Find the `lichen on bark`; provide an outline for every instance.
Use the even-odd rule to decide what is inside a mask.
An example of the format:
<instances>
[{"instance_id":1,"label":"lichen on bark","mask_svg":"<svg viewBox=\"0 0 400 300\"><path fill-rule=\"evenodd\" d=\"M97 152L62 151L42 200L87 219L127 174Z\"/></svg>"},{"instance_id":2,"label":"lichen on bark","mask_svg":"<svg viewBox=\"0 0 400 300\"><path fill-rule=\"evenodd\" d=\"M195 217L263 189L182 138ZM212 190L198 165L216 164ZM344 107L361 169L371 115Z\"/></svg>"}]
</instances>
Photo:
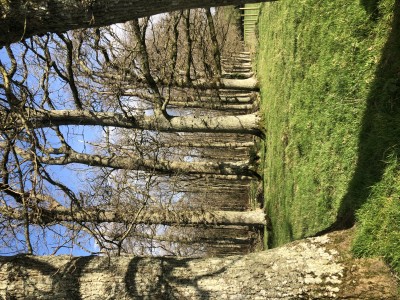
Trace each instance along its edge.
<instances>
[{"instance_id":1,"label":"lichen on bark","mask_svg":"<svg viewBox=\"0 0 400 300\"><path fill-rule=\"evenodd\" d=\"M72 258L67 256L49 257L1 257L0 262L0 296L7 298L63 299L72 295L78 299L219 299L379 299L397 299L397 284L383 262L377 259L353 259L349 251L349 231L335 233L325 236L298 241L279 248L242 256L232 256L221 258L196 259L120 257L90 257Z\"/></svg>"}]
</instances>

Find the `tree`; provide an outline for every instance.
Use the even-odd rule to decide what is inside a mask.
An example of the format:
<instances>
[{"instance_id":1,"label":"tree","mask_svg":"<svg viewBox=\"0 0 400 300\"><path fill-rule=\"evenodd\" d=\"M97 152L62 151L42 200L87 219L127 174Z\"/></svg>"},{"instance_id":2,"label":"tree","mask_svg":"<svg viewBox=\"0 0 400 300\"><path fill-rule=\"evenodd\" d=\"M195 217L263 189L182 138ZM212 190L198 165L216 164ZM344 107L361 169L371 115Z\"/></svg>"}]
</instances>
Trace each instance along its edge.
<instances>
[{"instance_id":1,"label":"tree","mask_svg":"<svg viewBox=\"0 0 400 300\"><path fill-rule=\"evenodd\" d=\"M146 209L139 208L135 205L126 204L111 206L105 209L100 206L93 206L76 209L68 209L59 204L57 206L43 207L37 207L37 212L9 207L1 207L0 212L3 218L9 218L13 220L22 220L28 219L30 224L43 225L54 223L72 222L81 223L96 223L94 224L107 223L142 224L181 225L193 226L198 225L242 225L259 226L266 225L266 221L264 213L260 210L242 212L232 211L176 210L170 211L166 209L146 207ZM39 195L35 197L30 196L29 201L32 203L40 201L48 201L48 204L53 204L58 202L48 196Z\"/></svg>"},{"instance_id":2,"label":"tree","mask_svg":"<svg viewBox=\"0 0 400 300\"><path fill-rule=\"evenodd\" d=\"M0 46L20 41L25 38L50 32L64 32L71 30L80 28L99 27L128 21L133 19L170 11L201 7L210 7L222 5L235 5L247 2L258 2L254 0L206 0L186 1L182 0L174 1L150 1L138 0L133 2L128 0L120 1L108 1L100 0L85 2L74 2L58 0L54 1L45 0L35 1L10 1L6 0L1 2L0 15Z\"/></svg>"},{"instance_id":3,"label":"tree","mask_svg":"<svg viewBox=\"0 0 400 300\"><path fill-rule=\"evenodd\" d=\"M337 232L325 236L298 241L273 250L254 253L244 256L233 256L222 258L193 259L125 257L98 257L94 256L75 258L65 256L49 257L34 257L30 256L12 257L2 257L0 271L0 295L4 298L73 298L79 299L83 298L156 299L328 299L396 299L398 295L395 281L390 275L390 270L378 259L354 259L348 254L350 232Z\"/></svg>"},{"instance_id":4,"label":"tree","mask_svg":"<svg viewBox=\"0 0 400 300\"><path fill-rule=\"evenodd\" d=\"M26 120L31 128L42 128L54 126L73 125L77 125L108 126L131 129L154 130L165 132L199 132L222 133L237 133L261 135L261 131L258 129L259 117L255 114L232 116L204 116L200 118L195 116L171 116L168 118L161 116L128 115L121 113L115 112L100 112L85 110L53 110L33 109L23 106L18 114L7 109L0 110L0 115L3 120L3 124L4 128L10 128L16 125L22 125L18 117L21 113L26 114Z\"/></svg>"}]
</instances>

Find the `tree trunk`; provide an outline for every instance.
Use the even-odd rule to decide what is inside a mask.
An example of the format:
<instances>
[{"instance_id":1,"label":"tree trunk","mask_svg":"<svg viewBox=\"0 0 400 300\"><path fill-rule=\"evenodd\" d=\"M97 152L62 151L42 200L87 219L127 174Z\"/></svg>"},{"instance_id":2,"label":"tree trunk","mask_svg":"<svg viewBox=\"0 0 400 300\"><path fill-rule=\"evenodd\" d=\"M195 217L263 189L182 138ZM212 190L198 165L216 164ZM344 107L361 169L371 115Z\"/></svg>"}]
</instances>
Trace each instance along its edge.
<instances>
[{"instance_id":1,"label":"tree trunk","mask_svg":"<svg viewBox=\"0 0 400 300\"><path fill-rule=\"evenodd\" d=\"M185 79L179 79L175 80L170 84L168 80L159 78L155 80L159 86L171 86L181 88L194 88L200 90L206 90L225 89L229 90L233 92L242 91L259 91L259 87L257 79L253 75L252 77L243 79L221 78L212 79L208 78L203 78L195 79L188 83ZM134 76L130 76L126 75L122 76L117 74L110 73L112 74L102 74L98 77L107 78L112 80L121 81L125 81L127 84L126 88L129 89L133 88L137 88L137 83L141 84L144 82L143 78L139 77L135 74ZM133 81L136 84L132 84Z\"/></svg>"},{"instance_id":2,"label":"tree trunk","mask_svg":"<svg viewBox=\"0 0 400 300\"><path fill-rule=\"evenodd\" d=\"M168 103L171 107L178 108L200 108L212 110L218 110L225 111L238 110L247 111L255 108L252 104L225 104L221 102L218 103L214 102L210 102L192 101L188 102L182 101L171 101Z\"/></svg>"},{"instance_id":3,"label":"tree trunk","mask_svg":"<svg viewBox=\"0 0 400 300\"><path fill-rule=\"evenodd\" d=\"M161 242L177 243L190 245L197 244L217 244L222 246L231 245L238 245L240 246L244 244L247 245L250 243L249 237L242 237L224 238L220 236L218 237L199 236L195 234L187 236L161 235L155 235L143 233L133 232L127 236L140 240L156 241ZM118 234L111 232L106 232L104 235L114 240L118 239Z\"/></svg>"},{"instance_id":4,"label":"tree trunk","mask_svg":"<svg viewBox=\"0 0 400 300\"><path fill-rule=\"evenodd\" d=\"M180 148L184 147L203 148L219 148L240 149L246 149L250 147L254 146L254 142L244 142L230 141L224 142L204 141L200 142L194 141L188 141L184 140L186 141L181 141L173 143L168 143L162 142L157 146L164 147L173 147Z\"/></svg>"},{"instance_id":5,"label":"tree trunk","mask_svg":"<svg viewBox=\"0 0 400 300\"><path fill-rule=\"evenodd\" d=\"M213 82L208 79L200 79L194 80L190 83L189 87L193 87L201 90L201 89L205 90L210 89L224 89L244 91L258 91L259 87L257 79L254 76L249 78L243 79L238 79L220 78L218 82ZM180 87L184 87L189 86L184 82L175 82L175 86Z\"/></svg>"},{"instance_id":6,"label":"tree trunk","mask_svg":"<svg viewBox=\"0 0 400 300\"><path fill-rule=\"evenodd\" d=\"M145 172L164 174L209 174L228 175L245 176L249 176L260 177L257 173L250 169L247 162L195 162L173 161L164 160L160 159L156 161L149 159L144 159L133 155L127 156L116 155L108 156L90 154L78 153L74 151L66 149L49 149L49 151L44 151L45 155L32 157L32 154L22 149L15 147L15 151L22 157L32 161L36 159L40 162L47 165L65 165L74 163L92 166L118 169L147 171ZM50 157L49 154L63 155L58 157Z\"/></svg>"},{"instance_id":7,"label":"tree trunk","mask_svg":"<svg viewBox=\"0 0 400 300\"><path fill-rule=\"evenodd\" d=\"M254 180L254 176L240 176L240 178L237 177L239 176L233 175L226 175L208 174L195 174L197 175L193 175L185 179L182 179L182 181L186 181L205 180L216 179L228 181L236 181L236 183L239 178L241 182L244 182Z\"/></svg>"},{"instance_id":8,"label":"tree trunk","mask_svg":"<svg viewBox=\"0 0 400 300\"><path fill-rule=\"evenodd\" d=\"M265 215L262 210L258 210L242 212L232 211L214 211L190 210L173 210L150 208L140 211L134 206L125 204L123 209L105 210L101 209L89 208L74 211L60 206L54 209L48 209L40 208L40 213L32 212L27 213L30 224L45 225L43 224L66 222L76 222L81 223L86 222L99 224L100 223L149 224L190 226L197 225L210 225L214 226L219 225L258 226L267 225ZM15 220L25 220L26 216L25 212L19 209L0 207L0 214L5 217Z\"/></svg>"},{"instance_id":9,"label":"tree trunk","mask_svg":"<svg viewBox=\"0 0 400 300\"><path fill-rule=\"evenodd\" d=\"M352 259L348 252L348 241L343 241L344 233L335 233L330 235L296 242L277 249L241 256L232 256L221 258L192 259L123 257L78 257L62 256L42 257L26 256L0 257L0 296L5 299L219 299L394 299L398 297L396 281L390 276L390 271L380 259Z\"/></svg>"},{"instance_id":10,"label":"tree trunk","mask_svg":"<svg viewBox=\"0 0 400 300\"><path fill-rule=\"evenodd\" d=\"M255 114L251 114L236 116L193 116L171 117L167 119L163 117L147 116L135 116L127 117L123 114L107 112L96 112L80 110L52 110L50 111L38 109L38 110L26 108L25 115L29 117L30 125L35 128L68 125L80 125L109 126L132 129L154 130L164 132L194 132L217 133L236 133L260 135L259 124L259 117ZM4 128L13 128L20 123L22 127L22 122L18 120L18 114L8 113L0 110L0 117Z\"/></svg>"},{"instance_id":11,"label":"tree trunk","mask_svg":"<svg viewBox=\"0 0 400 300\"><path fill-rule=\"evenodd\" d=\"M211 44L213 53L214 61L216 68L216 74L217 78L221 78L222 73L221 62L221 58L220 47L218 44L217 36L214 23L213 17L210 8L209 8L205 10L205 11L210 34Z\"/></svg>"},{"instance_id":12,"label":"tree trunk","mask_svg":"<svg viewBox=\"0 0 400 300\"><path fill-rule=\"evenodd\" d=\"M123 22L142 17L154 15L159 13L192 8L203 7L210 7L224 5L235 5L247 2L256 2L256 0L194 0L190 1L182 0L171 1L161 0L104 0L82 1L56 0L33 0L23 1L19 0L9 1L5 0L0 2L0 46L19 41L25 38L50 32L57 32L59 33L74 29L104 26Z\"/></svg>"}]
</instances>

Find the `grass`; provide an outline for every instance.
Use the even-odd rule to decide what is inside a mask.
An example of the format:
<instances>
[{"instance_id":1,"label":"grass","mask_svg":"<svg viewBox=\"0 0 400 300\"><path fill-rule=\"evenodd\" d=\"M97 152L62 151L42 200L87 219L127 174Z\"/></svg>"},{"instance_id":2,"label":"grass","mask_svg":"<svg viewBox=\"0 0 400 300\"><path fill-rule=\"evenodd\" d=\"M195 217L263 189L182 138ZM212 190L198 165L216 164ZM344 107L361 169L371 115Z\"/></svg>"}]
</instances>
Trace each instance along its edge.
<instances>
[{"instance_id":1,"label":"grass","mask_svg":"<svg viewBox=\"0 0 400 300\"><path fill-rule=\"evenodd\" d=\"M263 4L258 23L259 41L257 63L257 73L261 83L262 115L267 137L263 146L265 207L272 223L272 229L268 237L269 246L274 247L294 240L328 231L350 227L357 223L357 232L353 251L359 255L382 255L399 273L400 247L400 174L399 170L400 144L400 3L394 0L329 1L313 0L284 0L276 2Z\"/></svg>"},{"instance_id":2,"label":"grass","mask_svg":"<svg viewBox=\"0 0 400 300\"><path fill-rule=\"evenodd\" d=\"M357 213L359 222L356 237L353 246L354 253L359 256L380 256L385 258L399 274L400 268L400 209L399 205L400 193L400 160L393 152L388 158L386 168L381 181L373 186L371 194L367 202Z\"/></svg>"}]
</instances>

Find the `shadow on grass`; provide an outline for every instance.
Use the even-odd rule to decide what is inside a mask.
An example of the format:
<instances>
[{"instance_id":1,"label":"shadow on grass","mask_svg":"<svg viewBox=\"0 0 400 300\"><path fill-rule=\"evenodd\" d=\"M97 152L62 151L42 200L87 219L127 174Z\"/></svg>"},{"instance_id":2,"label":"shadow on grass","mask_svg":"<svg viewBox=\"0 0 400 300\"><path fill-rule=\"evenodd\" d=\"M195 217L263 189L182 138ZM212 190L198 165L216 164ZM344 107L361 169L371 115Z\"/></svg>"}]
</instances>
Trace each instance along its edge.
<instances>
[{"instance_id":1,"label":"shadow on grass","mask_svg":"<svg viewBox=\"0 0 400 300\"><path fill-rule=\"evenodd\" d=\"M379 16L379 11L378 7L379 3L379 0L361 0L360 2L361 4L369 15L372 20L377 20Z\"/></svg>"},{"instance_id":2,"label":"shadow on grass","mask_svg":"<svg viewBox=\"0 0 400 300\"><path fill-rule=\"evenodd\" d=\"M375 76L367 102L367 107L362 122L362 129L359 137L357 165L348 189L347 193L343 199L338 213L337 220L328 228L316 234L319 235L332 231L349 228L354 225L356 217L356 212L366 201L371 191L371 187L375 184L380 181L385 170L385 160L389 154L394 154L400 156L400 0L396 0L394 6L392 26L388 39L382 51L382 56L376 71ZM361 4L365 7L366 11L372 15L379 16L377 0L361 0Z\"/></svg>"}]
</instances>

